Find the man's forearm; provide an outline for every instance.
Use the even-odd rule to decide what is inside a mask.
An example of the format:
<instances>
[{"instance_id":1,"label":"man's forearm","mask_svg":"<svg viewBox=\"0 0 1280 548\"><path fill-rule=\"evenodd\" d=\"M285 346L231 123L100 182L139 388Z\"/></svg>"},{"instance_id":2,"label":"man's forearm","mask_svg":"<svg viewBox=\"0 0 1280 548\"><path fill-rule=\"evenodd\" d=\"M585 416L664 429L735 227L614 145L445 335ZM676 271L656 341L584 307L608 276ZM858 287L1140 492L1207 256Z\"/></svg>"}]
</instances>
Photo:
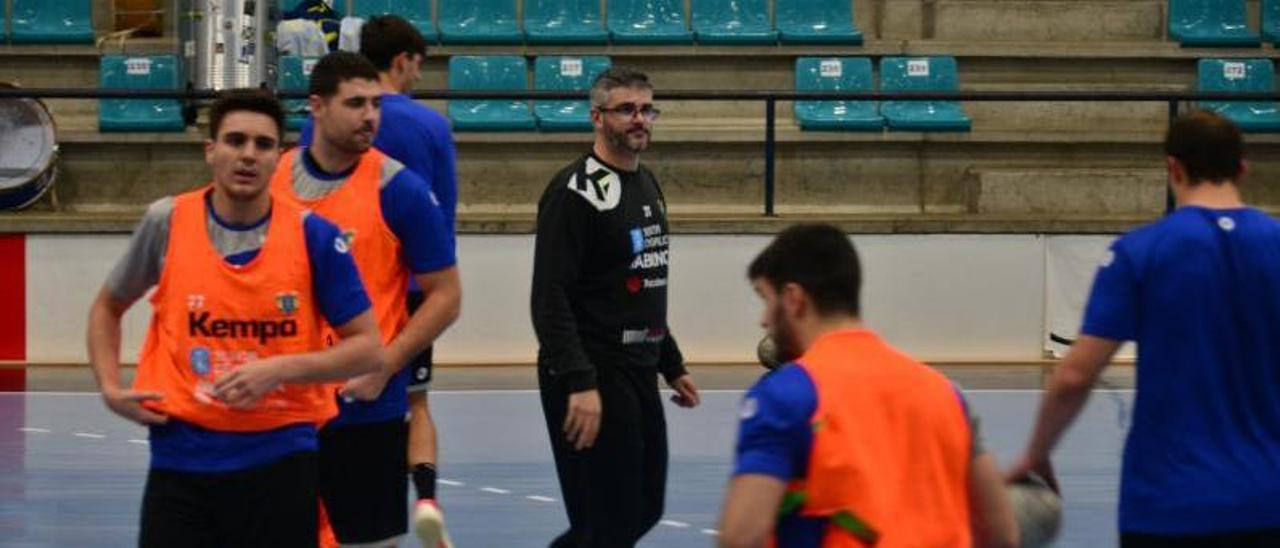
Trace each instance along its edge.
<instances>
[{"instance_id":1,"label":"man's forearm","mask_svg":"<svg viewBox=\"0 0 1280 548\"><path fill-rule=\"evenodd\" d=\"M384 374L392 375L400 371L416 356L426 350L460 316L461 302L461 289L456 270L445 274L445 283L436 282L429 287L423 283L424 301L411 316L402 331L386 346L386 361L383 365Z\"/></svg>"},{"instance_id":2,"label":"man's forearm","mask_svg":"<svg viewBox=\"0 0 1280 548\"><path fill-rule=\"evenodd\" d=\"M88 354L93 371L100 390L118 389L121 387L119 358L121 341L121 316L114 311L106 300L104 291L90 308L87 338Z\"/></svg>"},{"instance_id":3,"label":"man's forearm","mask_svg":"<svg viewBox=\"0 0 1280 548\"><path fill-rule=\"evenodd\" d=\"M1046 459L1065 431L1075 419L1087 401L1091 391L1092 379L1084 378L1064 365L1054 376L1043 398L1036 423L1035 432L1028 448L1028 456L1037 462Z\"/></svg>"},{"instance_id":4,"label":"man's forearm","mask_svg":"<svg viewBox=\"0 0 1280 548\"><path fill-rule=\"evenodd\" d=\"M318 351L289 355L286 363L282 370L282 383L309 383L339 381L378 370L382 365L380 357L380 339L371 312L365 312L358 321L367 322L363 329L343 335L335 345Z\"/></svg>"}]
</instances>

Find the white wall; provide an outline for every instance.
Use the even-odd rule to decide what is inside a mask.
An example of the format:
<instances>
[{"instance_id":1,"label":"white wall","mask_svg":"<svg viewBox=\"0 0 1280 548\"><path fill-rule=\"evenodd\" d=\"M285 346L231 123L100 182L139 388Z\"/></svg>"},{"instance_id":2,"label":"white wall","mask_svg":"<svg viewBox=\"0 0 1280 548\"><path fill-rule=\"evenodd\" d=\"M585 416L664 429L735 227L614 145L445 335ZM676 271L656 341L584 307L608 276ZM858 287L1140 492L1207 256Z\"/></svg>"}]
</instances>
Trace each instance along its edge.
<instances>
[{"instance_id":1,"label":"white wall","mask_svg":"<svg viewBox=\"0 0 1280 548\"><path fill-rule=\"evenodd\" d=\"M924 359L1022 360L1040 358L1045 327L1045 239L1037 236L925 235L855 236L865 272L864 311L869 324L898 346ZM769 241L767 236L675 235L672 241L670 321L688 360L696 362L753 360L755 343L760 338L758 301L744 278L747 264ZM443 363L530 363L535 357L536 341L529 323L528 299L534 237L525 235L463 235L458 240L464 291L463 316L438 345L438 360ZM32 235L28 241L28 355L31 362L84 362L85 320L89 304L126 242L124 235ZM126 319L124 360L133 362L144 335L150 308L144 303L137 304Z\"/></svg>"},{"instance_id":2,"label":"white wall","mask_svg":"<svg viewBox=\"0 0 1280 548\"><path fill-rule=\"evenodd\" d=\"M29 362L87 363L86 336L88 310L114 263L124 252L128 238L122 235L30 235L27 239L26 279L27 325L27 354ZM127 312L122 331L122 361L134 362L144 338L150 315L150 305L144 300Z\"/></svg>"}]
</instances>

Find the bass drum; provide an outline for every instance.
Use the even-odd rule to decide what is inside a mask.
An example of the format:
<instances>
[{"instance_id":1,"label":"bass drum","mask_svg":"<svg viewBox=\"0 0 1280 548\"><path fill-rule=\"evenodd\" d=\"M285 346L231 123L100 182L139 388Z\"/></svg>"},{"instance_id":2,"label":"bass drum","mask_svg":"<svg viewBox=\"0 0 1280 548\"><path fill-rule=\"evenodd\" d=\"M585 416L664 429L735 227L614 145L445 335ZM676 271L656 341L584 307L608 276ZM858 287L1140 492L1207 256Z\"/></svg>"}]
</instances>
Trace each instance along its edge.
<instances>
[{"instance_id":1,"label":"bass drum","mask_svg":"<svg viewBox=\"0 0 1280 548\"><path fill-rule=\"evenodd\" d=\"M57 149L54 120L42 103L36 99L24 98L0 98L0 210L14 210L23 208L37 201L53 184L56 176ZM13 85L0 83L0 87L12 89Z\"/></svg>"}]
</instances>

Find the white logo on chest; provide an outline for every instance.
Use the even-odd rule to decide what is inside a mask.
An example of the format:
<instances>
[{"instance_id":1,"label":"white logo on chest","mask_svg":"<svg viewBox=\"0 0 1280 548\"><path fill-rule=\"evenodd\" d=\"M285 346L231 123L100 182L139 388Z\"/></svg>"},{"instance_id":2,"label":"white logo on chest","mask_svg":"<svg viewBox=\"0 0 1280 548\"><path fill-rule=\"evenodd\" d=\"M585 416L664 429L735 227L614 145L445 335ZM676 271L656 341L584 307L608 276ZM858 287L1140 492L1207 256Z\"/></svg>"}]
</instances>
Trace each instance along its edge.
<instances>
[{"instance_id":1,"label":"white logo on chest","mask_svg":"<svg viewBox=\"0 0 1280 548\"><path fill-rule=\"evenodd\" d=\"M568 180L568 188L584 197L588 202L599 211L606 211L614 209L619 204L622 190L622 183L620 177L614 172L590 156L585 160L585 178L580 177L583 172L574 173Z\"/></svg>"}]
</instances>

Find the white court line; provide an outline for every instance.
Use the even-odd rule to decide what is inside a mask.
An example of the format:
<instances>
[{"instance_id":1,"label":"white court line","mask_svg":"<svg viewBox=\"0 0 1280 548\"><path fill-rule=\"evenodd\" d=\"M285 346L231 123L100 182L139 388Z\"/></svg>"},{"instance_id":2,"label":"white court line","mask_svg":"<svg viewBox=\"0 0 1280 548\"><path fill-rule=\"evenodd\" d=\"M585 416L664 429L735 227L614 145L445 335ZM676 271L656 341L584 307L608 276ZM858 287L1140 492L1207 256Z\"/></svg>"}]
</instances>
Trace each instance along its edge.
<instances>
[{"instance_id":1,"label":"white court line","mask_svg":"<svg viewBox=\"0 0 1280 548\"><path fill-rule=\"evenodd\" d=\"M701 532L702 533L709 536L718 536L719 534L718 530L712 529L702 529Z\"/></svg>"},{"instance_id":2,"label":"white court line","mask_svg":"<svg viewBox=\"0 0 1280 548\"><path fill-rule=\"evenodd\" d=\"M449 486L465 486L464 482L446 479L437 479L437 483Z\"/></svg>"},{"instance_id":3,"label":"white court line","mask_svg":"<svg viewBox=\"0 0 1280 548\"><path fill-rule=\"evenodd\" d=\"M556 502L556 499L548 497L536 495L525 496L527 499L538 502L551 503Z\"/></svg>"},{"instance_id":4,"label":"white court line","mask_svg":"<svg viewBox=\"0 0 1280 548\"><path fill-rule=\"evenodd\" d=\"M489 493L506 495L511 493L511 491L503 489L492 487L481 487L480 490Z\"/></svg>"},{"instance_id":5,"label":"white court line","mask_svg":"<svg viewBox=\"0 0 1280 548\"><path fill-rule=\"evenodd\" d=\"M52 430L42 428L26 427L21 427L17 429L22 432L31 433L50 433Z\"/></svg>"},{"instance_id":6,"label":"white court line","mask_svg":"<svg viewBox=\"0 0 1280 548\"><path fill-rule=\"evenodd\" d=\"M77 437L95 439L103 439L107 437L101 434L80 432L75 432L73 435Z\"/></svg>"},{"instance_id":7,"label":"white court line","mask_svg":"<svg viewBox=\"0 0 1280 548\"><path fill-rule=\"evenodd\" d=\"M688 523L672 520L660 520L660 524L676 528L686 528L690 526Z\"/></svg>"},{"instance_id":8,"label":"white court line","mask_svg":"<svg viewBox=\"0 0 1280 548\"><path fill-rule=\"evenodd\" d=\"M129 443L141 445L149 445L149 440L143 439L130 439L126 441Z\"/></svg>"}]
</instances>

